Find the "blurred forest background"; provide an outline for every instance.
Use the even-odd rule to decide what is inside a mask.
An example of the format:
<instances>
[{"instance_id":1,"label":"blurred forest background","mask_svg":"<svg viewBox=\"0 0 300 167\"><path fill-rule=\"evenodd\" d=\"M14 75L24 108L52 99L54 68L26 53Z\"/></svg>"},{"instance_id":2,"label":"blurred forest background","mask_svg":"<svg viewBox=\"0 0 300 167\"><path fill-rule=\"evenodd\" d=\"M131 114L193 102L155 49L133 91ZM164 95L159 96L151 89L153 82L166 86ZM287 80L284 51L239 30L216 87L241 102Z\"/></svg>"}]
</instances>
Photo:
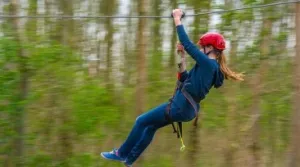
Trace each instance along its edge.
<instances>
[{"instance_id":1,"label":"blurred forest background","mask_svg":"<svg viewBox=\"0 0 300 167\"><path fill-rule=\"evenodd\" d=\"M0 166L7 167L60 166L69 167L121 167L122 164L106 161L99 156L100 151L107 151L119 146L126 138L138 115L168 100L171 96L175 85L178 57L175 53L175 47L178 40L172 19L168 18L74 18L48 17L33 18L3 17L5 15L23 15L32 16L55 15L79 16L144 15L169 16L173 8L181 7L187 14L199 13L280 2L286 2L289 0L167 0L0 0ZM221 89L212 89L206 99L201 102L201 111L199 124L196 128L190 123L184 123L184 137L187 148L185 152L179 152L180 142L172 132L172 127L167 127L158 131L153 142L136 163L136 167L280 167L295 167L300 166L300 27L300 2L260 8L254 8L223 13L205 14L194 17L186 17L183 22L192 41L196 42L202 34L208 31L217 31L223 33L227 40L229 47L226 51L229 65L236 71L245 72L246 77L244 82L227 81ZM192 59L188 58L189 69L194 63Z\"/></svg>"}]
</instances>

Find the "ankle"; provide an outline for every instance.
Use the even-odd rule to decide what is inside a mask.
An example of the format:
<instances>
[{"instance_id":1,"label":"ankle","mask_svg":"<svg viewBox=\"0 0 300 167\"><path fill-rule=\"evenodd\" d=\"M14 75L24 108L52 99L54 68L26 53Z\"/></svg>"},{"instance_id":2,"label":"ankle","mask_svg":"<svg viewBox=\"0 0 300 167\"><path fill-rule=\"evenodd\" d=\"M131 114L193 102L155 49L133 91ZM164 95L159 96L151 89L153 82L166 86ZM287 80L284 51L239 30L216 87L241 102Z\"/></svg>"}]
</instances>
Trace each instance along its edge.
<instances>
[{"instance_id":1,"label":"ankle","mask_svg":"<svg viewBox=\"0 0 300 167\"><path fill-rule=\"evenodd\" d=\"M116 150L116 155L121 158L124 159L126 159L126 157L122 156L122 154L118 151L120 150Z\"/></svg>"},{"instance_id":2,"label":"ankle","mask_svg":"<svg viewBox=\"0 0 300 167\"><path fill-rule=\"evenodd\" d=\"M120 157L121 157L119 153L119 150L116 150L115 154Z\"/></svg>"}]
</instances>

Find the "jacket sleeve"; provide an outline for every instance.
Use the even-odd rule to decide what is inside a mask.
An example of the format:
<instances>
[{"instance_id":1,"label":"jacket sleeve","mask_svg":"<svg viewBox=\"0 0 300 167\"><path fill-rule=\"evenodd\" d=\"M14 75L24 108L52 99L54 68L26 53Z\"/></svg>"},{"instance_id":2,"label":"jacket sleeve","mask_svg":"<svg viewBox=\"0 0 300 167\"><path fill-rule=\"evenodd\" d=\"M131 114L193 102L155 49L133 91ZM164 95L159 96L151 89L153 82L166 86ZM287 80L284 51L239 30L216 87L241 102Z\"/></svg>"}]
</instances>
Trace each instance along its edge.
<instances>
[{"instance_id":1,"label":"jacket sleeve","mask_svg":"<svg viewBox=\"0 0 300 167\"><path fill-rule=\"evenodd\" d=\"M196 63L202 66L208 66L206 65L210 64L209 58L202 52L198 49L198 47L191 42L189 38L184 29L183 25L179 25L176 27L177 31L178 37L181 43L184 47L184 48L189 55L196 61Z\"/></svg>"},{"instance_id":2,"label":"jacket sleeve","mask_svg":"<svg viewBox=\"0 0 300 167\"><path fill-rule=\"evenodd\" d=\"M183 82L187 79L188 75L188 73L185 69L185 71L181 72L182 73L178 72L178 76L177 76L179 81Z\"/></svg>"}]
</instances>

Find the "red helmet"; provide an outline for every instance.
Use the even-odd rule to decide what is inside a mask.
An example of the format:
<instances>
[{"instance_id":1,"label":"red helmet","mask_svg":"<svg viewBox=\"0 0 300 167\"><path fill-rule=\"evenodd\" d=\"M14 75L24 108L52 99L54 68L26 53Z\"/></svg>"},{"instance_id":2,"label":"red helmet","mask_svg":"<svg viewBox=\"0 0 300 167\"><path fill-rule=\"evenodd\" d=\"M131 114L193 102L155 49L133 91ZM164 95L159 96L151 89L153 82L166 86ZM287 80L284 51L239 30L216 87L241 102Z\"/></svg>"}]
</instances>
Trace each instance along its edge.
<instances>
[{"instance_id":1,"label":"red helmet","mask_svg":"<svg viewBox=\"0 0 300 167\"><path fill-rule=\"evenodd\" d=\"M213 32L209 32L207 33L202 36L201 37L198 42L199 45L204 46L211 45L215 48L220 50L224 50L226 48L225 44L225 40L223 36L221 34Z\"/></svg>"}]
</instances>

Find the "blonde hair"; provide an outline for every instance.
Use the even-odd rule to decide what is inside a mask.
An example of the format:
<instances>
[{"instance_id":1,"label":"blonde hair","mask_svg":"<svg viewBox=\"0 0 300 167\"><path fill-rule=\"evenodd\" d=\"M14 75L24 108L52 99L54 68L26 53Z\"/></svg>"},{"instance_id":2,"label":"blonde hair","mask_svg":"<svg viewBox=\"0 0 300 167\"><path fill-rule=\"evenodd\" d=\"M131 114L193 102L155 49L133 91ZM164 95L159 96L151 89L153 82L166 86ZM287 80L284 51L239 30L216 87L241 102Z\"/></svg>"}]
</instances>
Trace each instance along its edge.
<instances>
[{"instance_id":1,"label":"blonde hair","mask_svg":"<svg viewBox=\"0 0 300 167\"><path fill-rule=\"evenodd\" d=\"M223 52L220 52L220 54L218 54L217 60L220 66L220 69L223 74L225 77L225 79L230 79L238 81L243 81L244 79L244 74L242 73L238 73L234 72L230 69L228 67L226 63L226 58Z\"/></svg>"}]
</instances>

